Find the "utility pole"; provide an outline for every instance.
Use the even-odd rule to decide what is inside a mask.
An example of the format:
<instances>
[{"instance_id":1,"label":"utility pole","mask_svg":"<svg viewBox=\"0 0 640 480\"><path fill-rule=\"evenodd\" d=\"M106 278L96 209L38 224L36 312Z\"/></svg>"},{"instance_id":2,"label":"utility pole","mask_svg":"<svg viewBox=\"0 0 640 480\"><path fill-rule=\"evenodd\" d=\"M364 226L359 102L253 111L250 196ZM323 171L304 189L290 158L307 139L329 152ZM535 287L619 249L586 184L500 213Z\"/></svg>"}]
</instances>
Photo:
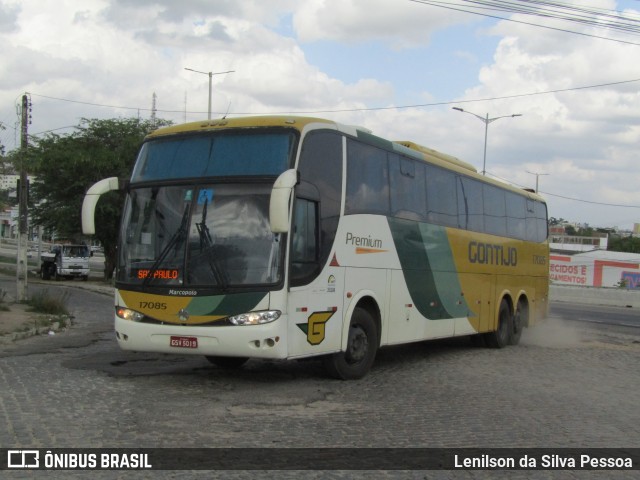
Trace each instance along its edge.
<instances>
[{"instance_id":1,"label":"utility pole","mask_svg":"<svg viewBox=\"0 0 640 480\"><path fill-rule=\"evenodd\" d=\"M484 146L483 163L482 175L486 175L486 161L488 130L489 124L499 119L503 118L514 117L519 117L523 114L514 114L490 118L488 113L483 117L474 113L470 112L459 107L452 107L452 109L456 110L463 113L467 113L477 118L485 124Z\"/></svg>"},{"instance_id":2,"label":"utility pole","mask_svg":"<svg viewBox=\"0 0 640 480\"><path fill-rule=\"evenodd\" d=\"M28 270L27 259L28 237L28 181L25 167L28 141L28 126L30 118L30 101L26 94L22 96L21 121L21 141L20 164L20 176L18 192L19 207L18 224L18 239L17 254L16 277L17 281L16 292L16 301L21 302L28 300L27 289L27 276Z\"/></svg>"},{"instance_id":3,"label":"utility pole","mask_svg":"<svg viewBox=\"0 0 640 480\"><path fill-rule=\"evenodd\" d=\"M157 111L156 106L156 102L157 96L155 92L153 92L152 99L151 119L151 124L154 129L156 126L156 113Z\"/></svg>"},{"instance_id":4,"label":"utility pole","mask_svg":"<svg viewBox=\"0 0 640 480\"><path fill-rule=\"evenodd\" d=\"M538 190L539 182L539 176L544 175L550 175L547 173L540 173L528 171L526 172L528 173L536 176L536 180L535 193L538 193L539 189Z\"/></svg>"},{"instance_id":5,"label":"utility pole","mask_svg":"<svg viewBox=\"0 0 640 480\"><path fill-rule=\"evenodd\" d=\"M218 75L230 73L234 73L236 71L212 72L206 72L200 71L185 67L184 69L190 71L197 73L208 75L209 79L209 84L208 107L208 120L212 119L211 118L212 102L212 75Z\"/></svg>"}]
</instances>

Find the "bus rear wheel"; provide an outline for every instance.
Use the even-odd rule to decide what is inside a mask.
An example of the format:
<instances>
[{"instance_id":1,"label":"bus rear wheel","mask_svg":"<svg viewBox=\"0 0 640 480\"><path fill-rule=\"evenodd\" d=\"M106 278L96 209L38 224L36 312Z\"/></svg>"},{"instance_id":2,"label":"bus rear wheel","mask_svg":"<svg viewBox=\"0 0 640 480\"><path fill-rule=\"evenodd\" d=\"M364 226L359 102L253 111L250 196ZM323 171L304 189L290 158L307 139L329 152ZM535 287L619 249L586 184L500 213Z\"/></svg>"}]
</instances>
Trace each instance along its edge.
<instances>
[{"instance_id":1,"label":"bus rear wheel","mask_svg":"<svg viewBox=\"0 0 640 480\"><path fill-rule=\"evenodd\" d=\"M519 302L513 317L512 326L510 333L509 344L512 345L516 345L519 343L526 320L524 319L527 315L526 305L521 302Z\"/></svg>"},{"instance_id":2,"label":"bus rear wheel","mask_svg":"<svg viewBox=\"0 0 640 480\"><path fill-rule=\"evenodd\" d=\"M503 348L509 344L513 330L513 317L508 302L503 299L500 305L498 317L498 323L497 330L485 334L485 342L489 348Z\"/></svg>"},{"instance_id":3,"label":"bus rear wheel","mask_svg":"<svg viewBox=\"0 0 640 480\"><path fill-rule=\"evenodd\" d=\"M214 356L206 356L206 359L211 363L221 368L226 369L236 369L240 368L249 360L248 357L236 357Z\"/></svg>"},{"instance_id":4,"label":"bus rear wheel","mask_svg":"<svg viewBox=\"0 0 640 480\"><path fill-rule=\"evenodd\" d=\"M368 311L362 308L357 307L354 311L350 323L346 350L327 356L324 360L325 367L330 376L344 380L350 380L362 378L368 373L375 359L378 347L377 338L377 329L374 319Z\"/></svg>"}]
</instances>

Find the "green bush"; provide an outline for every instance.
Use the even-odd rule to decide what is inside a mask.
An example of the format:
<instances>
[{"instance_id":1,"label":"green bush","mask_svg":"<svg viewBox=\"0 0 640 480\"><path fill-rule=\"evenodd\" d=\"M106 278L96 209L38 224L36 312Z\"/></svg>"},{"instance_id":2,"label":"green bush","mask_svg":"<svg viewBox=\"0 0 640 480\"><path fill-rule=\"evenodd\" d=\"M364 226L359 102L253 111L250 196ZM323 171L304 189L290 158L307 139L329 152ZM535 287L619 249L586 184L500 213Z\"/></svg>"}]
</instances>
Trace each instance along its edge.
<instances>
[{"instance_id":1,"label":"green bush","mask_svg":"<svg viewBox=\"0 0 640 480\"><path fill-rule=\"evenodd\" d=\"M7 292L6 292L2 289L0 289L0 311L10 311L10 309L8 305L6 305L5 300L4 301Z\"/></svg>"},{"instance_id":2,"label":"green bush","mask_svg":"<svg viewBox=\"0 0 640 480\"><path fill-rule=\"evenodd\" d=\"M26 303L31 307L29 311L40 313L56 315L69 315L69 312L67 308L67 304L69 293L67 292L63 292L58 296L51 296L46 288L32 295L30 299Z\"/></svg>"}]
</instances>

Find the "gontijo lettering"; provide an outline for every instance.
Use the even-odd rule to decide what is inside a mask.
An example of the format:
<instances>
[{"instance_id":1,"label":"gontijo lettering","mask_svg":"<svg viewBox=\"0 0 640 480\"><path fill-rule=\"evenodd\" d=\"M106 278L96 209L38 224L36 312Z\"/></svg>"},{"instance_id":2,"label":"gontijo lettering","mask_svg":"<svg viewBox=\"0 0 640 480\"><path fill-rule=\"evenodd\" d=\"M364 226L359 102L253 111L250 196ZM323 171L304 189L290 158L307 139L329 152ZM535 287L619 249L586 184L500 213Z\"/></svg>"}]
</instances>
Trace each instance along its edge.
<instances>
[{"instance_id":1,"label":"gontijo lettering","mask_svg":"<svg viewBox=\"0 0 640 480\"><path fill-rule=\"evenodd\" d=\"M473 241L469 243L468 252L468 258L471 263L486 264L491 265L516 267L518 260L518 256L517 249L513 247L506 248L500 245Z\"/></svg>"}]
</instances>

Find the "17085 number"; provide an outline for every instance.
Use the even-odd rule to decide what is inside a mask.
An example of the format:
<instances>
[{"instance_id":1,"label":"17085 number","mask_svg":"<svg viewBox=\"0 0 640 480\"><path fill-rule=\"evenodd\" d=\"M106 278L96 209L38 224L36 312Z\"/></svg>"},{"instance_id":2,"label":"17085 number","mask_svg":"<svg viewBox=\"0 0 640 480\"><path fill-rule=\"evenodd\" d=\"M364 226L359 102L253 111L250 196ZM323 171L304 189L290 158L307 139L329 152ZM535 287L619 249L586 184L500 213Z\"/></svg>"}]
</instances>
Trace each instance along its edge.
<instances>
[{"instance_id":1,"label":"17085 number","mask_svg":"<svg viewBox=\"0 0 640 480\"><path fill-rule=\"evenodd\" d=\"M141 309L162 310L166 310L167 308L167 304L163 302L140 302L140 304L139 305Z\"/></svg>"}]
</instances>

